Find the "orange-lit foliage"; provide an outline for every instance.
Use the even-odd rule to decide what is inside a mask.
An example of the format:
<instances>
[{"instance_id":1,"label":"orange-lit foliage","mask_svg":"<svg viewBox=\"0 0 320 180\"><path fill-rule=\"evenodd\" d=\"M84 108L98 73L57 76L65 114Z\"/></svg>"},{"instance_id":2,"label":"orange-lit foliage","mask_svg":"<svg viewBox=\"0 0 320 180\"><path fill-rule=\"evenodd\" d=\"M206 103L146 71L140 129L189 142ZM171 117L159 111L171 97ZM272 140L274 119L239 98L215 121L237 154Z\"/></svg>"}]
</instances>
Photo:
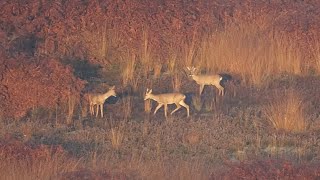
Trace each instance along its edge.
<instances>
[{"instance_id":1,"label":"orange-lit foliage","mask_svg":"<svg viewBox=\"0 0 320 180\"><path fill-rule=\"evenodd\" d=\"M3 115L6 117L13 117L18 118L24 116L27 111L31 108L36 108L41 107L52 108L59 103L67 102L68 97L72 95L79 98L80 92L84 85L84 82L74 77L72 69L70 67L66 67L56 60L52 59L44 59L36 60L30 57L20 56L19 58L13 59L7 59L5 64L5 71L2 72L2 77L1 85L6 91L2 94L6 95L0 103L3 108ZM2 68L4 65L0 65Z\"/></svg>"}]
</instances>

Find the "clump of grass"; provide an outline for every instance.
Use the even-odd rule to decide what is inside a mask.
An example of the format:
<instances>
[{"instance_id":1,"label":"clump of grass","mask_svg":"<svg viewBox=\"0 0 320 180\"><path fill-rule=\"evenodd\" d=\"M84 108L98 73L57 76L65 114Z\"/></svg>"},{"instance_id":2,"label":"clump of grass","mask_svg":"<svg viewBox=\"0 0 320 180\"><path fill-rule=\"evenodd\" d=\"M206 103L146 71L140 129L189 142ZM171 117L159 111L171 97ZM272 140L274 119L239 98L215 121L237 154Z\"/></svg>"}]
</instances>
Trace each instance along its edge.
<instances>
[{"instance_id":1,"label":"clump of grass","mask_svg":"<svg viewBox=\"0 0 320 180\"><path fill-rule=\"evenodd\" d=\"M148 115L151 111L152 105L151 103L151 100L148 100L144 101L144 110Z\"/></svg>"},{"instance_id":2,"label":"clump of grass","mask_svg":"<svg viewBox=\"0 0 320 180\"><path fill-rule=\"evenodd\" d=\"M319 71L320 73L320 40L319 42L318 38L313 38L311 42L309 43L310 45L311 53L314 59L315 63L315 67L318 73Z\"/></svg>"},{"instance_id":3,"label":"clump of grass","mask_svg":"<svg viewBox=\"0 0 320 180\"><path fill-rule=\"evenodd\" d=\"M269 104L266 109L266 114L268 119L274 127L278 130L285 130L291 132L299 132L304 131L307 129L308 125L304 111L306 107L304 103L296 92L292 90L287 91L289 92L285 92L282 96L280 95L276 95L276 101Z\"/></svg>"},{"instance_id":4,"label":"clump of grass","mask_svg":"<svg viewBox=\"0 0 320 180\"><path fill-rule=\"evenodd\" d=\"M109 135L111 142L112 146L115 150L119 150L123 142L125 135L125 130L127 121L126 120L122 120L118 125L111 124L112 128L111 126L110 137Z\"/></svg>"},{"instance_id":5,"label":"clump of grass","mask_svg":"<svg viewBox=\"0 0 320 180\"><path fill-rule=\"evenodd\" d=\"M130 52L126 52L124 56L126 56L123 58L127 59L126 63L124 65L122 75L122 82L124 86L128 85L133 78L134 80L135 75L136 59L136 55Z\"/></svg>"},{"instance_id":6,"label":"clump of grass","mask_svg":"<svg viewBox=\"0 0 320 180\"><path fill-rule=\"evenodd\" d=\"M190 41L188 42L184 42L186 43L182 46L183 50L183 53L182 51L183 60L182 60L186 66L191 66L193 62L196 55L197 48L196 41L197 41L196 34L197 36L196 32L194 32L192 37Z\"/></svg>"},{"instance_id":7,"label":"clump of grass","mask_svg":"<svg viewBox=\"0 0 320 180\"><path fill-rule=\"evenodd\" d=\"M111 128L111 139L112 147L117 150L119 149L122 143L124 136L124 134L121 128L117 127L113 128Z\"/></svg>"},{"instance_id":8,"label":"clump of grass","mask_svg":"<svg viewBox=\"0 0 320 180\"><path fill-rule=\"evenodd\" d=\"M179 92L181 87L182 81L182 79L179 73L178 72L174 73L174 74L172 78L172 84L174 92Z\"/></svg>"},{"instance_id":9,"label":"clump of grass","mask_svg":"<svg viewBox=\"0 0 320 180\"><path fill-rule=\"evenodd\" d=\"M167 66L168 69L167 69L169 73L175 73L176 68L177 70L177 65L178 61L177 63L178 57L176 56L178 56L176 52L174 50L171 50L170 54L169 52L168 65L167 63L168 68ZM173 47L170 48L174 49Z\"/></svg>"},{"instance_id":10,"label":"clump of grass","mask_svg":"<svg viewBox=\"0 0 320 180\"><path fill-rule=\"evenodd\" d=\"M142 31L141 43L141 47L139 48L138 55L140 58L140 62L142 66L141 70L141 74L145 77L147 77L149 72L152 70L153 59L152 59L153 57L151 45L151 37L149 34L149 30L148 28L144 28Z\"/></svg>"},{"instance_id":11,"label":"clump of grass","mask_svg":"<svg viewBox=\"0 0 320 180\"><path fill-rule=\"evenodd\" d=\"M72 124L73 117L75 109L76 103L76 98L74 96L70 95L68 97L68 110L66 120L66 122L68 125Z\"/></svg>"},{"instance_id":12,"label":"clump of grass","mask_svg":"<svg viewBox=\"0 0 320 180\"><path fill-rule=\"evenodd\" d=\"M156 78L160 77L161 73L162 65L161 63L155 63L153 69L155 79Z\"/></svg>"}]
</instances>

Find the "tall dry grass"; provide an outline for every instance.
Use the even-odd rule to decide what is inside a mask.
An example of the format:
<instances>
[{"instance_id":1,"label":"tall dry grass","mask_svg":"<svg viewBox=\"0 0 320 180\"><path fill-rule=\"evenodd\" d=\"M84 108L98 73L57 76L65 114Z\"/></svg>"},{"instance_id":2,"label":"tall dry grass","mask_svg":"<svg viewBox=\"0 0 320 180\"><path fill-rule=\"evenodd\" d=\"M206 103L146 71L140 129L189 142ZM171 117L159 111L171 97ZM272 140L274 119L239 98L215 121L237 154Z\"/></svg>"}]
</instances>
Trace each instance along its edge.
<instances>
[{"instance_id":1,"label":"tall dry grass","mask_svg":"<svg viewBox=\"0 0 320 180\"><path fill-rule=\"evenodd\" d=\"M140 61L142 65L143 68L141 69L142 71L142 75L145 77L147 77L148 73L152 68L152 55L150 41L149 30L147 29L143 29L142 32L142 41L140 49Z\"/></svg>"},{"instance_id":2,"label":"tall dry grass","mask_svg":"<svg viewBox=\"0 0 320 180\"><path fill-rule=\"evenodd\" d=\"M124 53L122 58L123 58L122 62L125 63L121 66L122 72L121 76L122 78L122 84L125 86L131 83L129 82L132 81L134 78L135 80L135 73L137 61L136 60L136 55L133 53L129 51L128 51Z\"/></svg>"},{"instance_id":3,"label":"tall dry grass","mask_svg":"<svg viewBox=\"0 0 320 180\"><path fill-rule=\"evenodd\" d=\"M309 43L312 55L314 59L315 63L315 68L318 73L320 72L320 42L317 38L313 38Z\"/></svg>"},{"instance_id":4,"label":"tall dry grass","mask_svg":"<svg viewBox=\"0 0 320 180\"><path fill-rule=\"evenodd\" d=\"M76 98L74 96L70 95L68 97L68 110L66 119L66 123L70 125L71 124L72 124L73 117L75 109L76 104L77 102L76 103Z\"/></svg>"},{"instance_id":5,"label":"tall dry grass","mask_svg":"<svg viewBox=\"0 0 320 180\"><path fill-rule=\"evenodd\" d=\"M182 83L182 78L180 74L181 73L175 72L172 77L172 82L171 80L172 84L172 87L174 92L180 92L180 90Z\"/></svg>"},{"instance_id":6,"label":"tall dry grass","mask_svg":"<svg viewBox=\"0 0 320 180\"><path fill-rule=\"evenodd\" d=\"M111 119L111 128L109 133L105 135L108 137L106 138L110 140L112 147L115 150L119 150L123 144L124 139L126 134L126 132L128 129L127 123L127 119L124 119L118 122L116 122Z\"/></svg>"},{"instance_id":7,"label":"tall dry grass","mask_svg":"<svg viewBox=\"0 0 320 180\"><path fill-rule=\"evenodd\" d=\"M163 69L174 74L187 66L193 65L202 69L209 73L218 73L223 72L240 75L244 84L262 85L266 80L271 78L280 73L285 73L301 75L303 70L303 54L295 38L285 33L279 32L273 29L275 17L262 16L250 22L239 20L226 24L224 29L200 36L196 31L178 47L168 45L169 51L166 55L159 55L160 50L152 49L151 43L153 40L149 28L143 28L142 31L140 46L132 48L121 48L114 50L110 47L117 47L120 43L122 45L127 43L116 32L107 31L103 25L96 35L86 31L82 33L90 54L98 59L104 59L106 63L116 63L115 61L121 59L120 70L123 84L127 85L129 81L135 80L135 82L142 81L141 77L146 78L152 70L155 78L159 77ZM311 47L315 61L316 69L319 69L319 44L315 41ZM137 86L138 83L133 83ZM68 37L71 39L75 37Z\"/></svg>"},{"instance_id":8,"label":"tall dry grass","mask_svg":"<svg viewBox=\"0 0 320 180\"><path fill-rule=\"evenodd\" d=\"M64 173L73 171L79 167L79 160L69 158L64 155L58 153L54 153L50 155L40 151L38 156L28 157L24 159L17 159L13 157L9 156L5 157L5 155L1 156L1 160L0 171L1 169L0 179L14 180L19 179L31 180L36 179L60 179ZM22 153L24 152L19 152Z\"/></svg>"},{"instance_id":9,"label":"tall dry grass","mask_svg":"<svg viewBox=\"0 0 320 180\"><path fill-rule=\"evenodd\" d=\"M152 104L151 100L148 100L144 101L144 110L148 115L150 113L152 108Z\"/></svg>"},{"instance_id":10,"label":"tall dry grass","mask_svg":"<svg viewBox=\"0 0 320 180\"><path fill-rule=\"evenodd\" d=\"M202 64L196 65L212 72L228 72L241 75L244 83L249 84L260 85L264 82L266 78L274 76L275 74L285 72L295 74L301 74L301 53L296 44L295 40L283 34L269 31L265 32L260 31L257 25L243 22L240 24L227 26L225 30L211 35L201 43L201 46L197 58L197 62Z\"/></svg>"},{"instance_id":11,"label":"tall dry grass","mask_svg":"<svg viewBox=\"0 0 320 180\"><path fill-rule=\"evenodd\" d=\"M227 24L225 29L208 34L206 34L199 39L199 35L195 31L191 38L187 39L180 47L171 46L168 55L160 58L151 58L156 56L157 50L152 50L149 43L151 38L147 30L143 30L142 40L142 44L140 48L139 60L143 71L144 77L149 77L145 74L153 69L155 77L159 77L162 67L166 67L169 73L175 74L187 66L193 65L202 69L209 73L216 73L225 72L233 74L240 74L244 84L262 85L266 79L269 79L280 73L285 73L301 75L303 70L303 55L296 40L287 34L273 30L273 21L269 16L249 23L241 20L236 20L236 22ZM313 50L315 59L317 59L319 52L319 47L314 42ZM165 66L163 62L167 63Z\"/></svg>"},{"instance_id":12,"label":"tall dry grass","mask_svg":"<svg viewBox=\"0 0 320 180\"><path fill-rule=\"evenodd\" d=\"M182 63L179 63L185 65L187 67L192 65L195 60L196 55L197 51L197 46L196 31L194 31L193 36L192 35L191 39L187 39L187 40L182 46L182 56L183 58L181 59Z\"/></svg>"},{"instance_id":13,"label":"tall dry grass","mask_svg":"<svg viewBox=\"0 0 320 180\"><path fill-rule=\"evenodd\" d=\"M274 102L272 102L267 106L265 111L268 119L274 127L278 130L283 130L293 132L301 132L307 130L308 126L308 123L307 118L305 112L306 107L305 103L301 98L298 93L292 90L290 90L282 94L277 94L275 98L274 97Z\"/></svg>"}]
</instances>

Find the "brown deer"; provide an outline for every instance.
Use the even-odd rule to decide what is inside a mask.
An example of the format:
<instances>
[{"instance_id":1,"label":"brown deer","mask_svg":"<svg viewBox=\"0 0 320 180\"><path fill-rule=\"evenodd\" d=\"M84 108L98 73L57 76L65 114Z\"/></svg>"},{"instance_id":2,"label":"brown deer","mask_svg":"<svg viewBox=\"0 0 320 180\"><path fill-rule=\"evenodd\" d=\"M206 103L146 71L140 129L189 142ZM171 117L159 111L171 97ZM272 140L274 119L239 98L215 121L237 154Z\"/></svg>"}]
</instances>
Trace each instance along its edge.
<instances>
[{"instance_id":1,"label":"brown deer","mask_svg":"<svg viewBox=\"0 0 320 180\"><path fill-rule=\"evenodd\" d=\"M88 98L90 110L90 114L93 115L95 114L94 107L96 104L96 117L98 117L99 111L99 107L100 109L101 117L103 117L103 105L106 99L112 96L116 97L115 86L112 86L107 92L103 94L101 93L88 93Z\"/></svg>"},{"instance_id":2,"label":"brown deer","mask_svg":"<svg viewBox=\"0 0 320 180\"><path fill-rule=\"evenodd\" d=\"M179 93L175 93L157 94L158 95L152 94L152 89L147 89L144 99L144 100L151 99L157 102L158 104L154 112L154 115L163 105L164 107L165 116L167 119L167 108L168 104L174 104L177 106L176 109L171 112L171 115L175 112L181 108L181 106L185 107L187 110L187 117L189 117L189 107L184 101L186 97L184 94Z\"/></svg>"},{"instance_id":3,"label":"brown deer","mask_svg":"<svg viewBox=\"0 0 320 180\"><path fill-rule=\"evenodd\" d=\"M194 67L187 67L187 70L190 72L189 77L190 75L195 82L200 85L200 96L202 93L205 85L212 85L219 89L219 95L223 96L224 94L224 88L221 84L221 82L225 80L230 80L232 77L230 75L226 75L226 77L223 77L225 76L219 74L203 75L198 75L196 72L196 68Z\"/></svg>"}]
</instances>

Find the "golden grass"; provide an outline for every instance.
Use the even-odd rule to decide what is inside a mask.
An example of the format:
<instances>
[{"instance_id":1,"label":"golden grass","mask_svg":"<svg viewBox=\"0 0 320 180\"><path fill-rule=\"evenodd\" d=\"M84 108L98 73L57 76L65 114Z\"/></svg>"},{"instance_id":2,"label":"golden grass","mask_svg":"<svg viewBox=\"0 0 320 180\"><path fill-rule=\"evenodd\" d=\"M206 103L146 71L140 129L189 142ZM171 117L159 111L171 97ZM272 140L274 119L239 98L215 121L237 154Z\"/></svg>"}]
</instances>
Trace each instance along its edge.
<instances>
[{"instance_id":1,"label":"golden grass","mask_svg":"<svg viewBox=\"0 0 320 180\"><path fill-rule=\"evenodd\" d=\"M110 135L109 135L112 147L116 150L120 150L119 149L121 146L123 142L124 136L124 126L122 125L117 127L112 127L110 133Z\"/></svg>"},{"instance_id":2,"label":"golden grass","mask_svg":"<svg viewBox=\"0 0 320 180\"><path fill-rule=\"evenodd\" d=\"M38 179L59 179L63 173L69 172L73 171L78 168L79 161L74 159L68 158L64 155L58 154L53 154L52 156L40 157L33 157L30 159L10 159L10 157L5 158L1 157L1 163L0 168L1 172L0 175L0 179L12 180L21 179L29 180Z\"/></svg>"},{"instance_id":3,"label":"golden grass","mask_svg":"<svg viewBox=\"0 0 320 180\"><path fill-rule=\"evenodd\" d=\"M122 75L121 73L122 79L122 84L125 86L129 84L131 80L135 78L135 72L136 62L136 58L135 54L130 52L131 51L126 51L128 52L124 53L123 62L125 62L125 63L122 68Z\"/></svg>"},{"instance_id":4,"label":"golden grass","mask_svg":"<svg viewBox=\"0 0 320 180\"><path fill-rule=\"evenodd\" d=\"M180 63L187 67L190 66L192 66L196 53L197 48L196 43L197 39L196 38L196 33L195 31L190 41L185 43L184 44L182 48L183 48L183 59L180 60L184 63Z\"/></svg>"},{"instance_id":5,"label":"golden grass","mask_svg":"<svg viewBox=\"0 0 320 180\"><path fill-rule=\"evenodd\" d=\"M200 67L204 68L208 71L212 71L216 73L221 72L227 72L241 74L244 84L249 84L260 85L264 83L266 78L274 75L275 74L285 72L295 74L301 74L301 53L296 45L296 42L291 38L280 33L264 32L259 31L257 25L243 22L241 24L228 26L225 31L219 32L209 36L201 45L199 55L196 59L196 62L201 62Z\"/></svg>"},{"instance_id":6,"label":"golden grass","mask_svg":"<svg viewBox=\"0 0 320 180\"><path fill-rule=\"evenodd\" d=\"M172 79L171 83L172 82L173 91L176 92L180 92L181 85L182 83L182 79L180 75L180 73L174 73Z\"/></svg>"},{"instance_id":7,"label":"golden grass","mask_svg":"<svg viewBox=\"0 0 320 180\"><path fill-rule=\"evenodd\" d=\"M280 95L280 94L276 97L274 102L270 103L266 109L266 114L268 119L274 127L278 130L284 130L292 132L299 132L307 130L308 124L305 113L304 111L305 111L306 106L304 101L302 101L298 93L297 93L292 90L290 90L284 94Z\"/></svg>"},{"instance_id":8,"label":"golden grass","mask_svg":"<svg viewBox=\"0 0 320 180\"><path fill-rule=\"evenodd\" d=\"M151 53L150 40L149 33L148 29L143 29L142 34L142 44L140 48L139 47L140 53L140 60L143 67L141 70L144 77L147 77L147 75L151 68L152 62L151 58L152 54Z\"/></svg>"},{"instance_id":9,"label":"golden grass","mask_svg":"<svg viewBox=\"0 0 320 180\"><path fill-rule=\"evenodd\" d=\"M264 84L266 80L275 75L283 72L300 75L303 73L303 55L297 42L292 36L272 30L274 17L262 17L252 22L247 22L242 20L238 20L234 23L227 23L224 30L203 35L199 40L199 34L195 31L191 38L185 40L180 47L169 46L169 51L167 55L159 56L157 49L152 49L151 43L153 39L150 35L148 28L142 29L141 42L141 46L133 48L123 48L116 52L114 56L106 57L110 46L115 46L124 42L116 32L106 31L103 26L98 34L103 38L96 38L96 35L87 32L83 35L88 45L88 49L93 56L99 59L109 58L110 62L115 62L121 59L120 70L123 86L134 80L133 86L138 87L138 81L147 78L149 74L152 70L156 78L160 76L162 70L166 70L171 73L175 74L187 66L193 65L202 69L209 73L218 73L222 72L240 75L243 84L260 86ZM320 63L319 56L320 48L319 43L315 39L310 48L312 49L315 69L319 71Z\"/></svg>"},{"instance_id":10,"label":"golden grass","mask_svg":"<svg viewBox=\"0 0 320 180\"><path fill-rule=\"evenodd\" d=\"M75 109L76 103L76 98L74 96L70 95L68 97L68 110L66 119L66 123L70 125L70 124L74 123L72 122Z\"/></svg>"},{"instance_id":11,"label":"golden grass","mask_svg":"<svg viewBox=\"0 0 320 180\"><path fill-rule=\"evenodd\" d=\"M177 51L176 53L174 47L170 47L171 49L170 53L169 51L168 64L167 71L172 74L176 73L177 67L178 59L177 55L178 57Z\"/></svg>"},{"instance_id":12,"label":"golden grass","mask_svg":"<svg viewBox=\"0 0 320 180\"><path fill-rule=\"evenodd\" d=\"M150 100L145 100L144 103L144 111L148 114L151 112L152 106L151 100L149 99Z\"/></svg>"},{"instance_id":13,"label":"golden grass","mask_svg":"<svg viewBox=\"0 0 320 180\"><path fill-rule=\"evenodd\" d=\"M311 52L315 62L314 65L315 63L315 68L318 73L320 72L320 41L316 38L315 38L311 40L309 44L310 46Z\"/></svg>"},{"instance_id":14,"label":"golden grass","mask_svg":"<svg viewBox=\"0 0 320 180\"><path fill-rule=\"evenodd\" d=\"M153 68L154 74L154 78L156 78L160 77L162 68L163 66L161 62L159 61L154 61Z\"/></svg>"}]
</instances>

